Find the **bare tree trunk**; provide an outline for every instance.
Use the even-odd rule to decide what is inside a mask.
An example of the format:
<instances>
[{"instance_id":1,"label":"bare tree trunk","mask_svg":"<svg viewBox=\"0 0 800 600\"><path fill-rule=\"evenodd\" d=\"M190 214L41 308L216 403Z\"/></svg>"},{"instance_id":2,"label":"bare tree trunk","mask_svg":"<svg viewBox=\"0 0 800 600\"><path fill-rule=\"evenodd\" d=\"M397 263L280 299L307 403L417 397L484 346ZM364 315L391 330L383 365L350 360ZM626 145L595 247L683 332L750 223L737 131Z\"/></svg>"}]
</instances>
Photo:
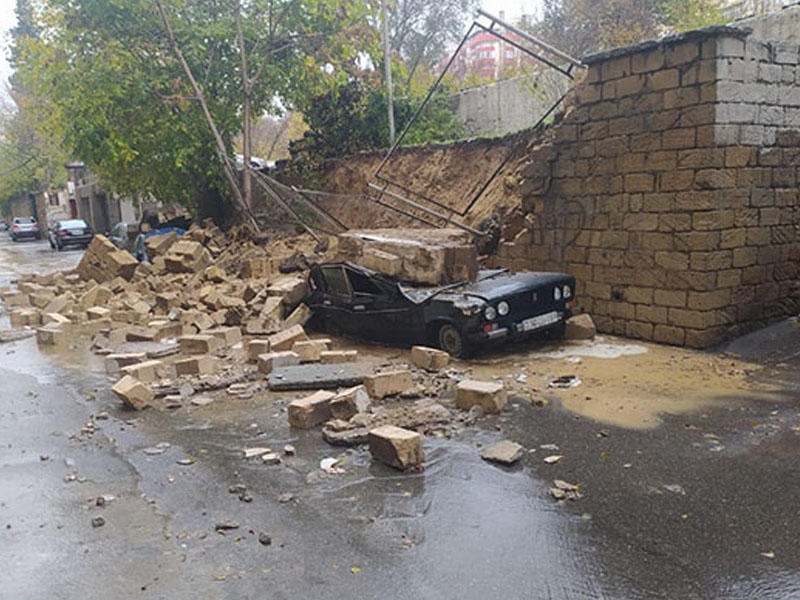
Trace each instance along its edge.
<instances>
[{"instance_id":1,"label":"bare tree trunk","mask_svg":"<svg viewBox=\"0 0 800 600\"><path fill-rule=\"evenodd\" d=\"M250 79L241 18L241 0L235 0L235 14L237 30L237 38L240 52L243 92L243 200L248 209L252 209L252 193L251 164L252 145L251 112L252 83Z\"/></svg>"},{"instance_id":2,"label":"bare tree trunk","mask_svg":"<svg viewBox=\"0 0 800 600\"><path fill-rule=\"evenodd\" d=\"M154 0L168 36L171 47L181 65L183 70L193 89L208 125L211 130L216 142L216 150L226 176L229 182L235 202L244 213L250 215L250 221L253 227L258 231L258 226L244 201L237 179L226 154L226 147L208 107L205 97L177 43L173 30L161 0Z\"/></svg>"}]
</instances>

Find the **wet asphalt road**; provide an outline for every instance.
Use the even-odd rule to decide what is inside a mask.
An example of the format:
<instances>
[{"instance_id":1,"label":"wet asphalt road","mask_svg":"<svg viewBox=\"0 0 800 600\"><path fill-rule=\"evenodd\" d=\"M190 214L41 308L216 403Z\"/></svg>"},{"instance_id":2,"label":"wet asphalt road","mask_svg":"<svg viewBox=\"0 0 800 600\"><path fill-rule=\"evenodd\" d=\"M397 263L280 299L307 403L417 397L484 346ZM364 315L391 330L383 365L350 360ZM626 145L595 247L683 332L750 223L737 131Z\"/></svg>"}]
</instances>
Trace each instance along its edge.
<instances>
[{"instance_id":1,"label":"wet asphalt road","mask_svg":"<svg viewBox=\"0 0 800 600\"><path fill-rule=\"evenodd\" d=\"M219 399L209 406L137 413L121 410L108 388L101 361L86 352L80 339L66 351L41 352L32 338L0 346L0 565L0 598L533 598L681 599L800 598L800 414L798 334L781 332L784 351L764 373L784 385L771 402L745 403L731 397L723 409L666 418L659 428L634 431L602 425L561 409L556 398L545 408L512 398L501 417L487 417L452 440L426 438L427 463L422 473L403 475L371 463L367 453L328 447L316 433L289 430L280 399ZM45 243L12 244L3 237L0 241L0 287L17 273L71 267L81 252L52 253ZM479 459L477 446L507 437L532 450L515 468L495 467ZM298 450L278 468L241 460L240 448L256 444L280 448L287 442ZM555 477L581 485L582 499L564 504L554 502L547 491ZM326 475L316 467L322 457L344 457L346 474ZM227 489L234 484L244 484L253 502L242 502ZM216 523L238 521L240 528L217 534ZM150 455L142 450L168 442L164 454ZM564 455L554 466L541 462L548 453ZM736 350L759 349L763 338L756 338ZM259 534L270 535L271 545L258 543ZM178 459L196 457L196 463L182 466ZM102 527L91 526L98 515L106 521ZM90 418L106 411L109 419Z\"/></svg>"}]
</instances>

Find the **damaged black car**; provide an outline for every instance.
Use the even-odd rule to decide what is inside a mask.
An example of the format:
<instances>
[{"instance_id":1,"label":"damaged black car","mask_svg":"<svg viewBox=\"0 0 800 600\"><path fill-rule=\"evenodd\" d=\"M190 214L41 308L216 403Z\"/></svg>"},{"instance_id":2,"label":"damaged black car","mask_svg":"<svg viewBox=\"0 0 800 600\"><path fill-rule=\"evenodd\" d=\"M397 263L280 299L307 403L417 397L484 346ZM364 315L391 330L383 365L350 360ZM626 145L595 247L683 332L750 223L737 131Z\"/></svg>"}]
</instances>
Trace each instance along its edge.
<instances>
[{"instance_id":1,"label":"damaged black car","mask_svg":"<svg viewBox=\"0 0 800 600\"><path fill-rule=\"evenodd\" d=\"M480 271L476 281L434 288L416 286L347 262L317 264L311 268L309 279L310 292L304 301L312 311L311 326L325 331L403 346L419 344L438 347L456 357L463 357L490 343L544 333L560 337L574 305L575 278L565 273L492 270Z\"/></svg>"}]
</instances>

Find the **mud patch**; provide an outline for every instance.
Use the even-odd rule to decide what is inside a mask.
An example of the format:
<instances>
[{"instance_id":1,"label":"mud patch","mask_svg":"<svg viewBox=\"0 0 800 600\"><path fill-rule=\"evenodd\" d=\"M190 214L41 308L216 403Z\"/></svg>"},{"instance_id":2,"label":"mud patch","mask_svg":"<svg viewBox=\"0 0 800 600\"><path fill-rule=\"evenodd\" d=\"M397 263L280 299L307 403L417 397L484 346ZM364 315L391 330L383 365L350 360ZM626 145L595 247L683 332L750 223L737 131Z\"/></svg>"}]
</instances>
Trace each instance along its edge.
<instances>
[{"instance_id":1,"label":"mud patch","mask_svg":"<svg viewBox=\"0 0 800 600\"><path fill-rule=\"evenodd\" d=\"M663 415L678 415L702 412L717 407L746 402L775 401L777 388L767 383L756 383L752 375L760 370L759 366L732 358L684 349L647 344L631 344L621 339L606 337L593 342L560 344L512 356L464 364L472 377L505 381L511 394L539 402L546 400L557 402L573 413L603 423L631 429L646 429L660 426ZM548 382L571 375L581 380L580 386L563 389L551 389Z\"/></svg>"}]
</instances>

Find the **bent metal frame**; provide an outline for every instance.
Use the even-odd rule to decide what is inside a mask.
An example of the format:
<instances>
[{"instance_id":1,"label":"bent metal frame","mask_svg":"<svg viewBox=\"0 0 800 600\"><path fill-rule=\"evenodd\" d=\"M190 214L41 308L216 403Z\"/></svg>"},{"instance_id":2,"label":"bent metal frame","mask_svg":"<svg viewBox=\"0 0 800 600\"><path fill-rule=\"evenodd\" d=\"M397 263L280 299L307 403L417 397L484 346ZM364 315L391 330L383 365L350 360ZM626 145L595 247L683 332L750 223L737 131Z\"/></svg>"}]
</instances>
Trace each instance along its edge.
<instances>
[{"instance_id":1,"label":"bent metal frame","mask_svg":"<svg viewBox=\"0 0 800 600\"><path fill-rule=\"evenodd\" d=\"M385 174L385 169L413 123L416 122L466 43L478 31L483 31L518 49L527 55L570 80L574 80L574 68L584 66L580 61L491 14L479 9L476 13L488 21L488 26L476 18L464 36L435 82L429 89L425 98L376 169L374 177L379 183L368 183L369 187L379 193L377 197L369 196L371 200L382 206L432 226L452 225L479 236L483 234L454 217L464 218L483 195L490 184L504 168L514 153L515 143L509 144L505 155L497 167L475 193L464 208L458 210L411 188ZM532 129L540 127L561 104L564 98L563 94L536 122ZM527 47L517 40L510 37L509 33L517 36L533 47ZM383 197L399 202L399 206Z\"/></svg>"}]
</instances>

